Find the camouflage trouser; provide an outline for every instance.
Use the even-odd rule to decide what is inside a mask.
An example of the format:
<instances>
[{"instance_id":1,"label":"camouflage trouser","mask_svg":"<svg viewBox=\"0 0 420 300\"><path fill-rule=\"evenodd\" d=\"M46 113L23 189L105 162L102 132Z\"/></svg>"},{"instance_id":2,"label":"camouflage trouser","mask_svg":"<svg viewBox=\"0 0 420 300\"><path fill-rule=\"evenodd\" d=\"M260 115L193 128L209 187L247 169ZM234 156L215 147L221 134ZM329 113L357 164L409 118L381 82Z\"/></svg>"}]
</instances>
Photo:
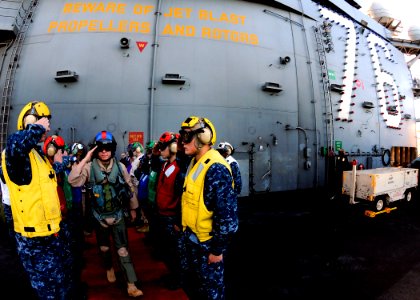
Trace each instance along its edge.
<instances>
[{"instance_id":1,"label":"camouflage trouser","mask_svg":"<svg viewBox=\"0 0 420 300\"><path fill-rule=\"evenodd\" d=\"M208 264L209 248L211 240L205 242L197 243L189 238L191 233L185 230L179 240L180 253L181 253L182 282L183 288L190 300L201 299L199 300L207 299L220 300L225 299L224 270L224 264L223 259L221 262Z\"/></svg>"},{"instance_id":2,"label":"camouflage trouser","mask_svg":"<svg viewBox=\"0 0 420 300\"><path fill-rule=\"evenodd\" d=\"M66 224L62 222L60 225L61 228L58 235L53 235L42 237L28 238L16 233L17 250L23 266L29 277L32 286L36 291L40 300L65 300L70 299L73 293L72 286L72 274L73 258L70 248L70 243L69 232Z\"/></svg>"}]
</instances>

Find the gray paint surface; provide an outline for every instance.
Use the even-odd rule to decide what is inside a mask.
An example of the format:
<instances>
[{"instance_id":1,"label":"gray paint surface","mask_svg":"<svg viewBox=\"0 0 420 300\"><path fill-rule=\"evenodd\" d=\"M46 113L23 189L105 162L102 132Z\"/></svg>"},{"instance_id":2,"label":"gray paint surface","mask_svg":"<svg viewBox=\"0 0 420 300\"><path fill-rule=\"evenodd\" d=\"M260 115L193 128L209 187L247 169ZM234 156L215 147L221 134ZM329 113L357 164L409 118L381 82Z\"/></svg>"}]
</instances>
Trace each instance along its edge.
<instances>
[{"instance_id":1,"label":"gray paint surface","mask_svg":"<svg viewBox=\"0 0 420 300\"><path fill-rule=\"evenodd\" d=\"M354 93L351 122L336 121L342 95L331 91L331 105L323 93L321 66L314 28L321 28L325 19L320 14L318 5L310 1L276 1L297 10L303 9L303 14L251 2L224 0L187 1L161 1L156 46L154 32L158 1L118 1L125 6L123 12L80 12L66 13L64 8L77 2L43 0L38 3L25 39L16 72L11 102L12 107L9 132L15 131L16 118L22 106L31 100L44 100L53 112L52 131L62 135L68 144L78 140L88 144L99 130L110 130L118 141L118 152L123 151L128 143L128 132L144 131L144 141L158 138L163 131L178 131L182 120L191 115L200 115L209 118L217 128L217 141L226 140L235 146L242 165L252 163L253 168L244 167L245 195L250 193L249 179L253 177L255 192L296 190L324 186L326 182L326 158L321 155L321 147L327 148L330 142L341 141L344 149L350 152L372 152L373 147L389 149L393 146L415 147L416 141L413 95L411 89L411 78L402 54L388 42L383 42L393 59L387 59L382 48L378 48L378 56L384 70L389 73L398 86L398 96L404 95L402 114L411 114L412 119L401 121L400 129L389 128L379 107L379 100L367 34L376 35L382 40L388 33L371 19L363 35L358 28L358 21L369 18L345 6L356 20L345 17L355 28L358 39L355 78L359 81ZM346 27L329 19L334 50L325 55L327 67L336 75L329 78L330 83L343 85L348 32ZM151 29L144 32L109 31L100 28L99 22L105 27L120 22L137 22ZM80 24L91 21L97 28L84 27L72 32L48 28L55 22ZM79 76L78 81L73 83L57 83L54 78L59 70L75 71ZM167 73L177 73L187 81L184 85L162 85L161 78ZM283 90L274 94L261 90L265 82L279 83ZM258 43L236 42L235 37L239 34L257 37ZM119 40L125 36L131 41L128 49L120 49ZM375 108L367 110L360 105L364 101L375 102ZM87 2L76 3L107 5L113 1ZM380 156L373 157L373 167L381 166ZM327 124L329 119L333 128L333 138L328 135ZM5 67L0 74L1 86L5 85ZM138 14L143 10L135 10L135 5L148 10L148 14ZM137 42L147 42L142 52L138 49ZM280 58L290 57L290 63L280 64ZM218 32L219 36L207 37L207 31ZM173 29L173 34L163 33L169 26ZM309 158L305 157L305 148L311 149ZM327 117L329 108L333 113L332 118ZM11 58L7 51L5 65ZM152 64L155 52L156 65Z\"/></svg>"}]
</instances>

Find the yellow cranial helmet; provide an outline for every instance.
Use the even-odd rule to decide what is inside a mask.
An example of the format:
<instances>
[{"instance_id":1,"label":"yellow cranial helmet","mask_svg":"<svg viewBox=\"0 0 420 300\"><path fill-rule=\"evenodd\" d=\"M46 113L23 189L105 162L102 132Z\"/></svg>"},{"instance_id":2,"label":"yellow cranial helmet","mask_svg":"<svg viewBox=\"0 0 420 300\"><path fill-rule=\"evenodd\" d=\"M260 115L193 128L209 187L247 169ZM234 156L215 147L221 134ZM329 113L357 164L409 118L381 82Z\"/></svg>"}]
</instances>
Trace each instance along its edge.
<instances>
[{"instance_id":1,"label":"yellow cranial helmet","mask_svg":"<svg viewBox=\"0 0 420 300\"><path fill-rule=\"evenodd\" d=\"M30 102L24 106L19 115L17 123L17 130L21 130L25 129L27 125L35 123L37 120L43 117L51 118L51 116L50 111L48 107L44 102L36 101L32 101Z\"/></svg>"},{"instance_id":2,"label":"yellow cranial helmet","mask_svg":"<svg viewBox=\"0 0 420 300\"><path fill-rule=\"evenodd\" d=\"M215 128L209 119L201 117L195 116L190 116L181 124L181 128L184 129L190 128L196 134L198 139L200 143L212 145L215 144L217 137ZM186 140L182 138L183 134L182 130L180 131L181 137L186 143Z\"/></svg>"}]
</instances>

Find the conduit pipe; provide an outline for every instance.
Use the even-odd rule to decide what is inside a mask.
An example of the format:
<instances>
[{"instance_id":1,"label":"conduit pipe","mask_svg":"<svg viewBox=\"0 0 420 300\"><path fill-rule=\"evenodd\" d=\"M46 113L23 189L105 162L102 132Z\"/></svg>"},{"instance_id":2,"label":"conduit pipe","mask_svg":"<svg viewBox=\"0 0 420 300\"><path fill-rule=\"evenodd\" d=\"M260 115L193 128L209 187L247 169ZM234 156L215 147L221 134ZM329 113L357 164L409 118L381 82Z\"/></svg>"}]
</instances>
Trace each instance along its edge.
<instances>
[{"instance_id":1,"label":"conduit pipe","mask_svg":"<svg viewBox=\"0 0 420 300\"><path fill-rule=\"evenodd\" d=\"M152 46L153 47L151 76L150 81L150 90L149 113L148 140L152 140L153 129L154 119L154 105L155 83L155 75L157 56L157 49L159 46L158 42L159 38L159 21L161 14L161 0L158 0L157 9L155 13L156 19L155 17L154 34L154 40Z\"/></svg>"}]
</instances>

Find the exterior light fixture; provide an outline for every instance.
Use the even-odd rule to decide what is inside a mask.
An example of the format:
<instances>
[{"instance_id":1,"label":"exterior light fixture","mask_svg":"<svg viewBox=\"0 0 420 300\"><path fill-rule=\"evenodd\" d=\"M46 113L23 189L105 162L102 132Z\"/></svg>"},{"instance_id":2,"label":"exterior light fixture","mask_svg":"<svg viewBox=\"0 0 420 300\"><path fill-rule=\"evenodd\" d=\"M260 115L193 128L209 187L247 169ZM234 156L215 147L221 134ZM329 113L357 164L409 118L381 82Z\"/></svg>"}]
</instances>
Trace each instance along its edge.
<instances>
[{"instance_id":1,"label":"exterior light fixture","mask_svg":"<svg viewBox=\"0 0 420 300\"><path fill-rule=\"evenodd\" d=\"M331 84L330 87L331 91L337 92L340 93L344 92L343 86L339 84Z\"/></svg>"},{"instance_id":2,"label":"exterior light fixture","mask_svg":"<svg viewBox=\"0 0 420 300\"><path fill-rule=\"evenodd\" d=\"M63 70L61 71L57 71L56 73L55 80L58 82L66 82L64 83L71 82L75 82L78 80L78 76L80 76L76 74L76 72L68 70Z\"/></svg>"},{"instance_id":3,"label":"exterior light fixture","mask_svg":"<svg viewBox=\"0 0 420 300\"><path fill-rule=\"evenodd\" d=\"M374 108L376 106L372 103L374 102L365 101L362 103L362 107L368 109Z\"/></svg>"},{"instance_id":4,"label":"exterior light fixture","mask_svg":"<svg viewBox=\"0 0 420 300\"><path fill-rule=\"evenodd\" d=\"M280 58L280 64L283 64L284 65L290 62L291 60L292 59L288 56L284 57L285 58L281 57Z\"/></svg>"},{"instance_id":5,"label":"exterior light fixture","mask_svg":"<svg viewBox=\"0 0 420 300\"><path fill-rule=\"evenodd\" d=\"M267 82L262 86L262 90L268 92L274 93L278 93L282 91L283 90L280 84L272 82Z\"/></svg>"},{"instance_id":6,"label":"exterior light fixture","mask_svg":"<svg viewBox=\"0 0 420 300\"><path fill-rule=\"evenodd\" d=\"M129 48L130 40L128 38L124 37L120 39L120 48L124 49L128 49Z\"/></svg>"}]
</instances>

